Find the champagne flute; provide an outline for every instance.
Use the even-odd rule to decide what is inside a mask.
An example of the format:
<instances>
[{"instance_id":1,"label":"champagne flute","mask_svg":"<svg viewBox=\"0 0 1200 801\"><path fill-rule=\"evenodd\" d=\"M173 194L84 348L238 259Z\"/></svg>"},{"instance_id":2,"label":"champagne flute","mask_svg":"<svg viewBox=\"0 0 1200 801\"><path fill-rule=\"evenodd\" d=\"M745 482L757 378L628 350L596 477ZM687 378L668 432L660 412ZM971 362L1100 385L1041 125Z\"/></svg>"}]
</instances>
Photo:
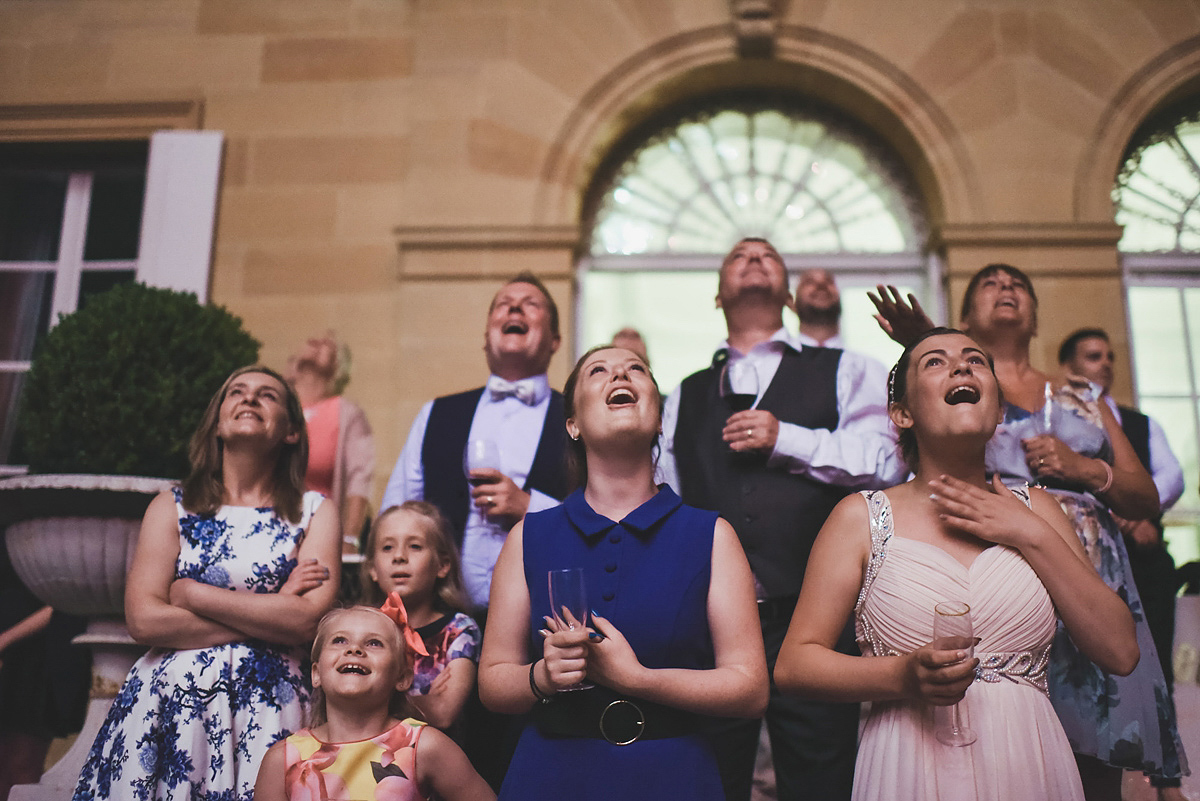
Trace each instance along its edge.
<instances>
[{"instance_id":1,"label":"champagne flute","mask_svg":"<svg viewBox=\"0 0 1200 801\"><path fill-rule=\"evenodd\" d=\"M975 643L969 605L963 602L951 601L936 604L934 608L933 633L933 646L939 650L963 650L967 652L967 660L972 657ZM938 741L949 746L966 746L976 742L977 734L962 723L959 702L951 707L950 724L935 727L935 736Z\"/></svg>"},{"instance_id":2,"label":"champagne flute","mask_svg":"<svg viewBox=\"0 0 1200 801\"><path fill-rule=\"evenodd\" d=\"M548 570L548 584L551 613L556 622L565 627L571 629L586 627L588 614L588 607L582 568ZM591 689L594 685L586 681L582 681L558 691L562 692Z\"/></svg>"},{"instance_id":3,"label":"champagne flute","mask_svg":"<svg viewBox=\"0 0 1200 801\"><path fill-rule=\"evenodd\" d=\"M723 367L719 386L721 396L733 412L748 411L754 404L757 399L759 389L757 372L749 362L743 359L736 362L727 361Z\"/></svg>"},{"instance_id":4,"label":"champagne flute","mask_svg":"<svg viewBox=\"0 0 1200 801\"><path fill-rule=\"evenodd\" d=\"M1031 419L1033 436L1054 435L1055 431L1056 406L1053 401L1054 390L1050 381L1046 381L1044 387L1044 402L1041 408L1031 415ZM1045 483L1038 474L1036 470L1031 470L1035 486L1044 487Z\"/></svg>"},{"instance_id":5,"label":"champagne flute","mask_svg":"<svg viewBox=\"0 0 1200 801\"><path fill-rule=\"evenodd\" d=\"M495 441L484 438L475 438L469 440L464 451L463 464L464 474L469 484L474 488L492 482L489 478L473 476L473 471L482 470L495 470L503 473L499 450ZM480 514L484 523L495 528L499 528L488 520L485 512L472 504L472 511Z\"/></svg>"}]
</instances>

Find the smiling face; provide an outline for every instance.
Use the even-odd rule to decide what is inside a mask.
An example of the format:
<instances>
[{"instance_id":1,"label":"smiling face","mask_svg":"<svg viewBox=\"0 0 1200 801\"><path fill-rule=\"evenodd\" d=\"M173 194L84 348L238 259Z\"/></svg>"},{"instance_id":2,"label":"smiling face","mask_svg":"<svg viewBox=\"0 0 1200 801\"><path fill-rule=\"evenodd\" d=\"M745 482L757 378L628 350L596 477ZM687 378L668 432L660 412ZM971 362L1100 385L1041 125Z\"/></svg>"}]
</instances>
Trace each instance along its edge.
<instances>
[{"instance_id":1,"label":"smiling face","mask_svg":"<svg viewBox=\"0 0 1200 801\"><path fill-rule=\"evenodd\" d=\"M362 703L376 706L387 705L393 691L404 691L412 679L404 645L395 623L379 610L364 606L330 612L319 625L314 648L312 672L312 685L323 692L326 701Z\"/></svg>"},{"instance_id":2,"label":"smiling face","mask_svg":"<svg viewBox=\"0 0 1200 801\"><path fill-rule=\"evenodd\" d=\"M607 441L614 437L634 437L651 443L657 435L661 424L661 396L645 362L638 354L624 348L606 347L587 354L574 371L570 382L571 398L566 425L569 435L582 441L585 447Z\"/></svg>"},{"instance_id":3,"label":"smiling face","mask_svg":"<svg viewBox=\"0 0 1200 801\"><path fill-rule=\"evenodd\" d=\"M510 381L546 372L551 358L560 345L560 336L554 331L550 301L536 285L522 281L515 281L504 286L494 298L489 312L485 334L485 351L490 371Z\"/></svg>"},{"instance_id":4,"label":"smiling face","mask_svg":"<svg viewBox=\"0 0 1200 801\"><path fill-rule=\"evenodd\" d=\"M999 385L987 356L972 339L960 333L946 333L927 337L912 348L907 364L900 364L906 371L899 398L893 399L888 415L899 429L913 431L919 439L934 437L966 437L986 443L1002 419Z\"/></svg>"},{"instance_id":5,"label":"smiling face","mask_svg":"<svg viewBox=\"0 0 1200 801\"><path fill-rule=\"evenodd\" d=\"M296 443L300 437L297 427L290 419L288 402L289 391L279 379L265 373L251 371L238 374L230 380L218 411L217 436L225 445L244 440L264 440L271 444Z\"/></svg>"},{"instance_id":6,"label":"smiling face","mask_svg":"<svg viewBox=\"0 0 1200 801\"><path fill-rule=\"evenodd\" d=\"M720 273L717 300L717 307L727 308L740 300L750 298L777 302L781 310L789 301L786 270L782 257L770 243L760 239L744 239L737 244L724 259Z\"/></svg>"},{"instance_id":7,"label":"smiling face","mask_svg":"<svg viewBox=\"0 0 1200 801\"><path fill-rule=\"evenodd\" d=\"M374 551L370 557L369 576L386 594L396 590L410 607L433 602L438 580L446 577L451 568L450 564L442 561L431 543L427 529L429 520L414 512L404 509L397 509L387 513L379 522L375 536Z\"/></svg>"}]
</instances>

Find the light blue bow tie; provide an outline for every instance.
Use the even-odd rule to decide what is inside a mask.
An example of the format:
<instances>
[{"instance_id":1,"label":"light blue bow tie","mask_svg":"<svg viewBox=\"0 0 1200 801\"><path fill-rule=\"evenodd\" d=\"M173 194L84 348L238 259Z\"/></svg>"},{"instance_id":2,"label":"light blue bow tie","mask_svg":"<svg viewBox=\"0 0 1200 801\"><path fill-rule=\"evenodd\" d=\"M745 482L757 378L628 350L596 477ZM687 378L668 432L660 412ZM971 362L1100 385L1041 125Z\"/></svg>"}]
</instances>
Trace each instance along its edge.
<instances>
[{"instance_id":1,"label":"light blue bow tie","mask_svg":"<svg viewBox=\"0 0 1200 801\"><path fill-rule=\"evenodd\" d=\"M536 402L537 389L533 379L522 379L515 382L511 382L496 376L491 376L486 384L492 400L500 400L506 397L514 397L526 405L531 406Z\"/></svg>"}]
</instances>

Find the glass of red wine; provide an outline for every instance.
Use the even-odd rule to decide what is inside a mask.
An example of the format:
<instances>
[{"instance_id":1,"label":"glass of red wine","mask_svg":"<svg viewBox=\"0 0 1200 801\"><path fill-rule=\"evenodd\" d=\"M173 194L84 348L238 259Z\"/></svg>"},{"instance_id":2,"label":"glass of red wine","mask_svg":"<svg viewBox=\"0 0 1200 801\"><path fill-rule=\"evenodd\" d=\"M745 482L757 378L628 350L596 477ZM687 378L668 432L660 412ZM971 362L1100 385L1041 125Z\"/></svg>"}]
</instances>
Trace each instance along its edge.
<instances>
[{"instance_id":1,"label":"glass of red wine","mask_svg":"<svg viewBox=\"0 0 1200 801\"><path fill-rule=\"evenodd\" d=\"M757 373L752 365L744 359L735 362L731 361L726 362L722 370L720 385L721 396L732 412L746 411L752 408L757 399L759 390Z\"/></svg>"},{"instance_id":2,"label":"glass of red wine","mask_svg":"<svg viewBox=\"0 0 1200 801\"><path fill-rule=\"evenodd\" d=\"M492 470L503 472L499 449L494 440L478 438L469 440L464 451L463 464L464 473L470 486L475 487L494 482L493 478L478 475L477 471ZM486 510L477 510L487 524Z\"/></svg>"}]
</instances>

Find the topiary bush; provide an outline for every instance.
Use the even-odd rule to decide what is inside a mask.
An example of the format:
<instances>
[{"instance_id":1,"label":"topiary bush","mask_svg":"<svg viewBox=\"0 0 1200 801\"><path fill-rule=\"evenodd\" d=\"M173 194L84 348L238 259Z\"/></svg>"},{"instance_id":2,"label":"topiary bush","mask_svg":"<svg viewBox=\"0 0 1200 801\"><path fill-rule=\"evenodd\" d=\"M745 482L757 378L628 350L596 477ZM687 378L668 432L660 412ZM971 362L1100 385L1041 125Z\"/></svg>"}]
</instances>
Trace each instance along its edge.
<instances>
[{"instance_id":1,"label":"topiary bush","mask_svg":"<svg viewBox=\"0 0 1200 801\"><path fill-rule=\"evenodd\" d=\"M188 470L187 445L213 393L234 369L257 361L260 343L244 330L241 320L221 307L199 305L195 294L128 283L91 297L81 309L60 319L37 349L25 384L20 421L31 473L95 473L182 478Z\"/></svg>"}]
</instances>

